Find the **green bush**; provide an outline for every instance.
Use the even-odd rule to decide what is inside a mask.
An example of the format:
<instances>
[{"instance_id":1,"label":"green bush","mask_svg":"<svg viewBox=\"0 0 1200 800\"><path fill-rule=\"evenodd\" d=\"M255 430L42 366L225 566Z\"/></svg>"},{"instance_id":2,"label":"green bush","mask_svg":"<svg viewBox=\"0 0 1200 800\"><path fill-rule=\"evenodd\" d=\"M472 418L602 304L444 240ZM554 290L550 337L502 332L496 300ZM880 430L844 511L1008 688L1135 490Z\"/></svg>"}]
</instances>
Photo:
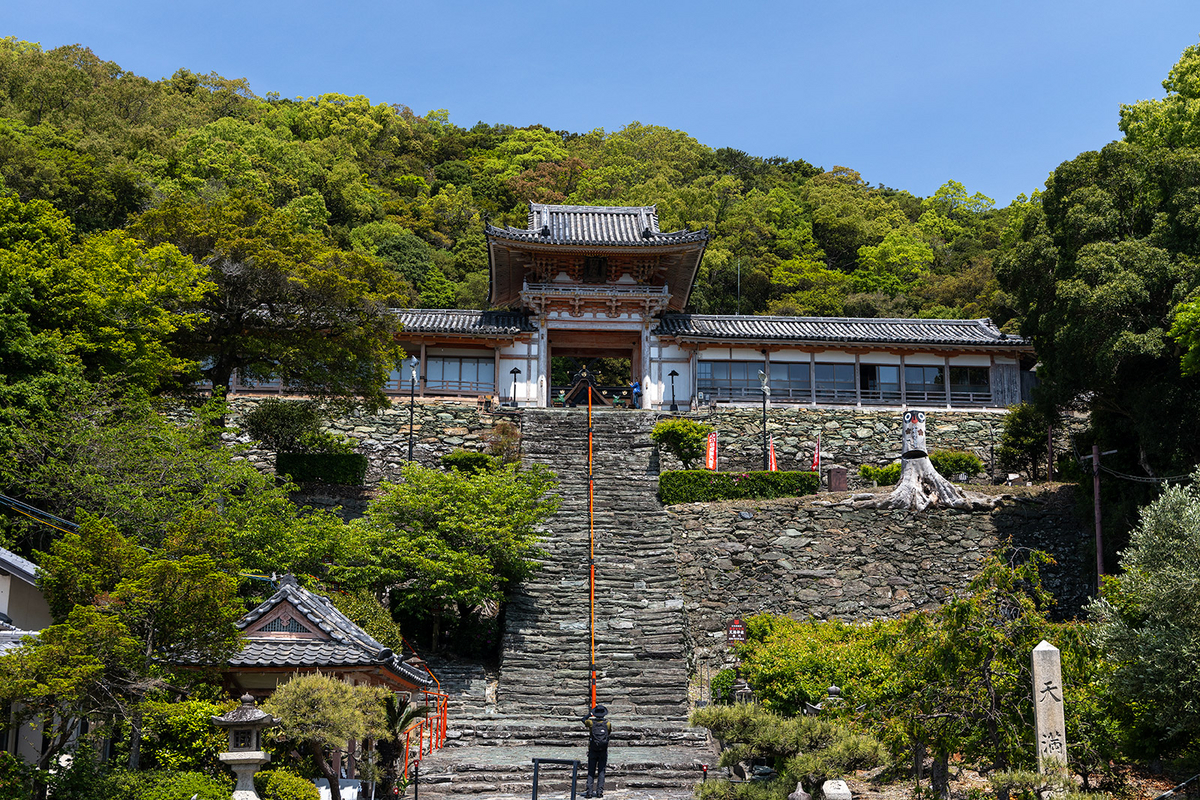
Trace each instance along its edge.
<instances>
[{"instance_id":1,"label":"green bush","mask_svg":"<svg viewBox=\"0 0 1200 800\"><path fill-rule=\"evenodd\" d=\"M276 769L257 773L254 777L255 788L262 800L319 800L320 795L314 783L285 769Z\"/></svg>"},{"instance_id":2,"label":"green bush","mask_svg":"<svg viewBox=\"0 0 1200 800\"><path fill-rule=\"evenodd\" d=\"M320 414L315 403L308 401L289 401L270 398L260 402L257 407L243 417L241 426L250 436L262 442L276 452L293 452L298 450L300 439L304 434L317 431L320 421Z\"/></svg>"},{"instance_id":3,"label":"green bush","mask_svg":"<svg viewBox=\"0 0 1200 800\"><path fill-rule=\"evenodd\" d=\"M187 771L138 771L116 770L90 785L88 793L70 795L70 800L111 800L116 797L125 800L190 800L194 796L199 800L228 800L233 790L233 779L224 777L216 778L199 772ZM53 797L60 798L60 793L56 790Z\"/></svg>"},{"instance_id":4,"label":"green bush","mask_svg":"<svg viewBox=\"0 0 1200 800\"><path fill-rule=\"evenodd\" d=\"M353 452L356 443L347 437L320 429L321 414L317 405L311 401L288 401L271 398L261 402L256 408L243 417L242 426L247 433L278 453L311 453L348 454Z\"/></svg>"},{"instance_id":5,"label":"green bush","mask_svg":"<svg viewBox=\"0 0 1200 800\"><path fill-rule=\"evenodd\" d=\"M973 453L963 451L943 450L937 450L929 454L930 461L935 469L944 476L962 474L973 476L982 472L984 467L983 461Z\"/></svg>"},{"instance_id":6,"label":"green bush","mask_svg":"<svg viewBox=\"0 0 1200 800\"><path fill-rule=\"evenodd\" d=\"M700 470L681 470L661 473L659 484L659 498L665 504L724 500L731 499L763 499L800 496L814 493L820 485L818 473L794 471L754 471L741 473Z\"/></svg>"},{"instance_id":7,"label":"green bush","mask_svg":"<svg viewBox=\"0 0 1200 800\"><path fill-rule=\"evenodd\" d=\"M736 677L735 671L731 669L721 669L710 681L710 698L713 703L728 703L732 701L732 690Z\"/></svg>"},{"instance_id":8,"label":"green bush","mask_svg":"<svg viewBox=\"0 0 1200 800\"><path fill-rule=\"evenodd\" d=\"M441 461L444 468L456 470L471 475L494 468L497 464L496 459L486 453L470 451L462 449L456 449L450 453L442 456Z\"/></svg>"},{"instance_id":9,"label":"green bush","mask_svg":"<svg viewBox=\"0 0 1200 800\"><path fill-rule=\"evenodd\" d=\"M708 434L712 431L712 427L687 419L670 419L658 422L649 436L652 441L671 452L683 465L685 470L691 470L693 462L705 455Z\"/></svg>"},{"instance_id":10,"label":"green bush","mask_svg":"<svg viewBox=\"0 0 1200 800\"><path fill-rule=\"evenodd\" d=\"M297 483L318 482L339 485L363 485L368 464L367 458L363 455L354 453L291 453L279 452L276 457L276 474L287 475Z\"/></svg>"},{"instance_id":11,"label":"green bush","mask_svg":"<svg viewBox=\"0 0 1200 800\"><path fill-rule=\"evenodd\" d=\"M33 767L15 756L5 752L0 752L0 800L24 800L29 797L33 796L34 776L34 771Z\"/></svg>"},{"instance_id":12,"label":"green bush","mask_svg":"<svg viewBox=\"0 0 1200 800\"><path fill-rule=\"evenodd\" d=\"M896 462L885 467L879 468L866 464L861 465L859 469L859 475L865 481L873 481L881 486L892 485L896 484L899 480L901 471L901 462Z\"/></svg>"}]
</instances>

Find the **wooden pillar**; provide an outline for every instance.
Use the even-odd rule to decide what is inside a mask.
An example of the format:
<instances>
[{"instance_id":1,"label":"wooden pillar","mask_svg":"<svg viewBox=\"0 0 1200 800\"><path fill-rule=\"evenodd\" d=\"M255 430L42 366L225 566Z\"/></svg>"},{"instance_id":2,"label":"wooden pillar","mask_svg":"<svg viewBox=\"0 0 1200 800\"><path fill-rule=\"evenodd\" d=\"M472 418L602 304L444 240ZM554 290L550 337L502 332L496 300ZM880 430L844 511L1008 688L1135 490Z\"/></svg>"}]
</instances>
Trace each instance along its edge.
<instances>
[{"instance_id":1,"label":"wooden pillar","mask_svg":"<svg viewBox=\"0 0 1200 800\"><path fill-rule=\"evenodd\" d=\"M906 378L906 371L905 356L902 352L900 355L900 365L899 369L900 375L900 400L902 407L907 407Z\"/></svg>"},{"instance_id":2,"label":"wooden pillar","mask_svg":"<svg viewBox=\"0 0 1200 800\"><path fill-rule=\"evenodd\" d=\"M951 408L950 370L949 356L944 356L944 383L946 407L947 409Z\"/></svg>"},{"instance_id":3,"label":"wooden pillar","mask_svg":"<svg viewBox=\"0 0 1200 800\"><path fill-rule=\"evenodd\" d=\"M816 393L815 359L815 352L810 352L810 398L811 404L815 406L817 402Z\"/></svg>"},{"instance_id":4,"label":"wooden pillar","mask_svg":"<svg viewBox=\"0 0 1200 800\"><path fill-rule=\"evenodd\" d=\"M649 338L649 322L643 322L640 338L641 346L640 362L641 382L643 390L642 401L644 407L651 407L650 397L651 361L650 355L651 349ZM661 406L662 400L662 391L655 386L655 394Z\"/></svg>"},{"instance_id":5,"label":"wooden pillar","mask_svg":"<svg viewBox=\"0 0 1200 800\"><path fill-rule=\"evenodd\" d=\"M545 318L539 320L538 358L537 395L537 407L548 407L550 390L549 386L550 378L550 346Z\"/></svg>"},{"instance_id":6,"label":"wooden pillar","mask_svg":"<svg viewBox=\"0 0 1200 800\"><path fill-rule=\"evenodd\" d=\"M424 397L427 383L427 378L426 343L422 342L420 348L420 352L418 370L419 381L418 382L418 391L419 395Z\"/></svg>"},{"instance_id":7,"label":"wooden pillar","mask_svg":"<svg viewBox=\"0 0 1200 800\"><path fill-rule=\"evenodd\" d=\"M861 388L861 366L860 362L861 354L855 353L854 374L856 406L861 407L862 403Z\"/></svg>"},{"instance_id":8,"label":"wooden pillar","mask_svg":"<svg viewBox=\"0 0 1200 800\"><path fill-rule=\"evenodd\" d=\"M494 346L494 368L493 395L497 404L499 404L501 396L500 393L500 383L501 379L500 370L500 357L501 345L498 344Z\"/></svg>"}]
</instances>

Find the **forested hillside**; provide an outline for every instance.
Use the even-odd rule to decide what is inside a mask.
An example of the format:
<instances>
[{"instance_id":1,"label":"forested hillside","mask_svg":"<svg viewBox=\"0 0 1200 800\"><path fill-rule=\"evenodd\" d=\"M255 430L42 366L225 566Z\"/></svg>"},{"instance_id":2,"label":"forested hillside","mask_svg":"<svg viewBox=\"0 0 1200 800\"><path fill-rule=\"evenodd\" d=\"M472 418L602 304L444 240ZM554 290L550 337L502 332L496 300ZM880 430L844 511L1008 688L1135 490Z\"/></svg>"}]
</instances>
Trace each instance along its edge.
<instances>
[{"instance_id":1,"label":"forested hillside","mask_svg":"<svg viewBox=\"0 0 1200 800\"><path fill-rule=\"evenodd\" d=\"M993 261L1011 242L1029 203L996 210L991 200L950 180L932 198L871 184L849 167L818 168L802 160L756 157L732 148L712 149L683 132L632 121L619 131L573 132L481 122L468 129L449 123L446 110L419 116L395 99L337 95L288 100L268 91L259 97L245 81L179 70L168 79L154 80L129 73L78 45L50 50L11 38L0 41L0 178L24 202L46 200L70 220L75 245L112 230L127 230L140 242L173 244L202 265L229 251L232 241L272 240L271 248L307 258L354 254L356 271L391 301L421 307L483 307L488 292L483 222L523 225L527 201L611 205L658 204L662 230L707 227L713 234L691 302L694 312L872 316L991 317L1003 325L1016 313L993 277ZM368 276L375 264L402 279L395 285Z\"/></svg>"}]
</instances>

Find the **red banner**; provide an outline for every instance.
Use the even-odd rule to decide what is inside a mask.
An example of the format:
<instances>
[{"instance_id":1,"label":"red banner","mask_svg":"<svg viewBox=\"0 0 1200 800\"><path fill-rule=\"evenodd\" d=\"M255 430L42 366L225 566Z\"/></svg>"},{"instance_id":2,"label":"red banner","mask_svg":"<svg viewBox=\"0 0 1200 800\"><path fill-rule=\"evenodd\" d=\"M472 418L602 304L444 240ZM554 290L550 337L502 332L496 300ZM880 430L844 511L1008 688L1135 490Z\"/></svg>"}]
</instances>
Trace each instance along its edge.
<instances>
[{"instance_id":1,"label":"red banner","mask_svg":"<svg viewBox=\"0 0 1200 800\"><path fill-rule=\"evenodd\" d=\"M706 455L705 468L716 472L718 463L718 440L716 431L711 431L708 436Z\"/></svg>"},{"instance_id":2,"label":"red banner","mask_svg":"<svg viewBox=\"0 0 1200 800\"><path fill-rule=\"evenodd\" d=\"M820 435L818 435L816 446L815 446L813 455L811 471L819 473L820 471Z\"/></svg>"},{"instance_id":3,"label":"red banner","mask_svg":"<svg viewBox=\"0 0 1200 800\"><path fill-rule=\"evenodd\" d=\"M774 447L773 436L769 439L769 457L768 461L769 465L768 467L769 471L778 471L776 452Z\"/></svg>"}]
</instances>

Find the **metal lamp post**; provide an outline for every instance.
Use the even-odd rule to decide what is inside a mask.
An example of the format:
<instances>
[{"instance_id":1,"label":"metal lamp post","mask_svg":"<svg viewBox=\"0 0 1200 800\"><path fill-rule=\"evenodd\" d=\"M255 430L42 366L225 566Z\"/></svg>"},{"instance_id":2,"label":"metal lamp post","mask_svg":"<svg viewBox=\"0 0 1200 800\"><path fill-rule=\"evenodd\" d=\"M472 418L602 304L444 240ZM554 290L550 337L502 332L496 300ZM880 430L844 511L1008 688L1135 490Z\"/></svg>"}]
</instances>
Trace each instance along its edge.
<instances>
[{"instance_id":1,"label":"metal lamp post","mask_svg":"<svg viewBox=\"0 0 1200 800\"><path fill-rule=\"evenodd\" d=\"M760 388L762 392L763 403L762 408L762 440L763 462L763 471L769 471L769 458L767 424L767 403L770 392L766 373L762 370L758 370L758 374L760 381Z\"/></svg>"},{"instance_id":2,"label":"metal lamp post","mask_svg":"<svg viewBox=\"0 0 1200 800\"><path fill-rule=\"evenodd\" d=\"M676 401L675 388L675 379L678 375L677 370L671 370L668 374L671 379L671 400L670 411L677 412L678 408Z\"/></svg>"},{"instance_id":3,"label":"metal lamp post","mask_svg":"<svg viewBox=\"0 0 1200 800\"><path fill-rule=\"evenodd\" d=\"M521 374L521 370L515 366L510 372L513 381L512 398L512 407L514 408L518 407L516 391L517 393L517 376Z\"/></svg>"},{"instance_id":4,"label":"metal lamp post","mask_svg":"<svg viewBox=\"0 0 1200 800\"><path fill-rule=\"evenodd\" d=\"M412 356L405 363L410 367L410 415L408 453L408 462L414 461L414 424L415 402L415 387L418 367L420 362L416 356Z\"/></svg>"}]
</instances>

